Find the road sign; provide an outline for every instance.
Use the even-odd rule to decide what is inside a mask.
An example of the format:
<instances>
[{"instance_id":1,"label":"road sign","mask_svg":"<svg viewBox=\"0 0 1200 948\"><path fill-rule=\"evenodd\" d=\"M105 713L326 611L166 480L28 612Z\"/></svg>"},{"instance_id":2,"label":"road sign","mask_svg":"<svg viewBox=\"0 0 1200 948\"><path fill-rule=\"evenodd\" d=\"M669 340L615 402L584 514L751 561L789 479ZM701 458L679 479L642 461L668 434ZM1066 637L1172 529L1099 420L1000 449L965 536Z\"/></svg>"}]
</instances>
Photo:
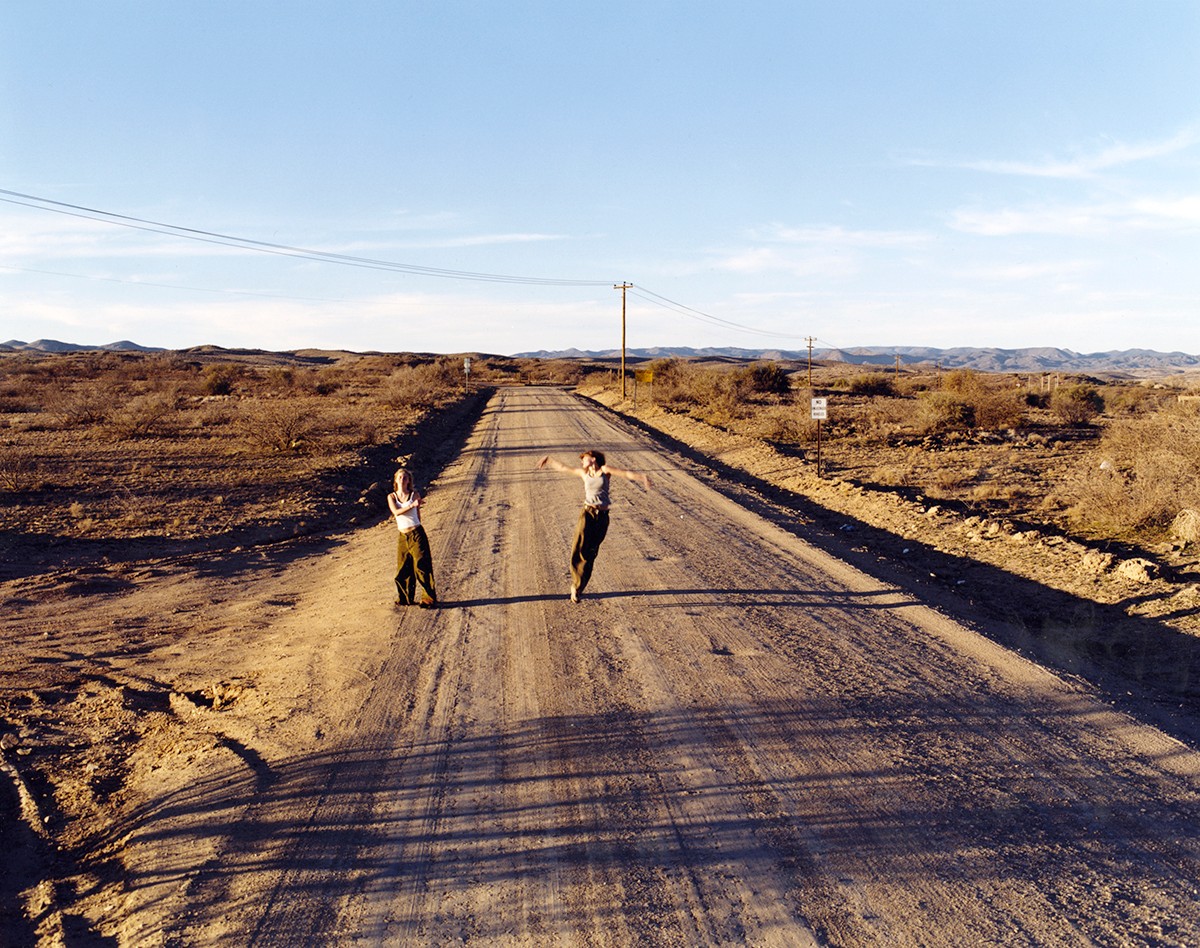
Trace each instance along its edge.
<instances>
[{"instance_id":1,"label":"road sign","mask_svg":"<svg viewBox=\"0 0 1200 948\"><path fill-rule=\"evenodd\" d=\"M827 399L823 397L811 399L811 418L815 420L822 420L827 418Z\"/></svg>"}]
</instances>

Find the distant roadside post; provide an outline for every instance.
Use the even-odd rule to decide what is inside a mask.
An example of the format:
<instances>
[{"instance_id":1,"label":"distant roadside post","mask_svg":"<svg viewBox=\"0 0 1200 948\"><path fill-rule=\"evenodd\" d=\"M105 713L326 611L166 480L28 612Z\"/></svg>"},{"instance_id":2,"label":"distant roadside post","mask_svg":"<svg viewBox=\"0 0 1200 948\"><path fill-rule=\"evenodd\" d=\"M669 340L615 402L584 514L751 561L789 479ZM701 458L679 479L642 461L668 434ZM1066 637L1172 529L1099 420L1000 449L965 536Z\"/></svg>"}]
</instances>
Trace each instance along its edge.
<instances>
[{"instance_id":1,"label":"distant roadside post","mask_svg":"<svg viewBox=\"0 0 1200 948\"><path fill-rule=\"evenodd\" d=\"M810 417L817 421L817 458L816 462L817 470L817 476L820 477L821 471L821 439L822 421L827 418L827 400L824 396L811 398Z\"/></svg>"},{"instance_id":2,"label":"distant roadside post","mask_svg":"<svg viewBox=\"0 0 1200 948\"><path fill-rule=\"evenodd\" d=\"M469 394L469 380L471 365L471 360L469 357L464 359L464 390L465 394Z\"/></svg>"}]
</instances>

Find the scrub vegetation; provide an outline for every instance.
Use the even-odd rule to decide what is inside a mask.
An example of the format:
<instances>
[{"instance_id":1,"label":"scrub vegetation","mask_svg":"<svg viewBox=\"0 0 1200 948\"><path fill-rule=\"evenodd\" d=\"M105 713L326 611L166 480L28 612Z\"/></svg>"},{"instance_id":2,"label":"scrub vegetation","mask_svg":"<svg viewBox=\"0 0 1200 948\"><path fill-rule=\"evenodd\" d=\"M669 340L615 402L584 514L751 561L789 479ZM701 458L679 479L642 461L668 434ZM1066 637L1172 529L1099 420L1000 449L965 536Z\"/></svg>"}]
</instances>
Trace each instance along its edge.
<instances>
[{"instance_id":1,"label":"scrub vegetation","mask_svg":"<svg viewBox=\"0 0 1200 948\"><path fill-rule=\"evenodd\" d=\"M500 384L576 385L586 380L620 386L616 360L545 360L473 355L469 379L463 371L464 356L307 351L282 353L201 348L176 352L0 353L0 529L11 539L64 542L146 539L194 540L261 531L290 537L322 523L375 510L379 482L405 450L404 438L446 411L463 410L469 395ZM894 491L972 512L1048 525L1089 538L1144 545L1180 543L1171 528L1186 511L1200 509L1200 400L1184 381L1086 378L909 368L897 372L834 364L715 362L665 359L629 367L629 397L773 444L803 465L814 462L819 429L809 410L811 397L826 397L829 412L820 429L823 474L882 491Z\"/></svg>"},{"instance_id":2,"label":"scrub vegetation","mask_svg":"<svg viewBox=\"0 0 1200 948\"><path fill-rule=\"evenodd\" d=\"M111 540L199 540L260 532L287 537L314 528L318 522L367 512L362 502L377 481L386 480L408 437L446 411L464 410L469 396L501 381L573 381L578 366L473 356L468 380L462 356L322 352L273 353L205 348L174 352L0 353L0 530L12 542L51 543L77 549Z\"/></svg>"},{"instance_id":3,"label":"scrub vegetation","mask_svg":"<svg viewBox=\"0 0 1200 948\"><path fill-rule=\"evenodd\" d=\"M662 359L651 366L653 381L642 398L731 432L766 440L802 459L814 458L818 432L810 411L810 398L825 397L829 413L821 428L824 472L869 487L904 492L981 513L1047 524L1088 537L1149 545L1181 541L1171 528L1185 511L1200 509L1200 393L1193 388L1200 380L1152 380L1064 377L1049 373L1010 375L929 367L891 371L858 371L843 364L815 365L810 378L806 366L706 364Z\"/></svg>"}]
</instances>

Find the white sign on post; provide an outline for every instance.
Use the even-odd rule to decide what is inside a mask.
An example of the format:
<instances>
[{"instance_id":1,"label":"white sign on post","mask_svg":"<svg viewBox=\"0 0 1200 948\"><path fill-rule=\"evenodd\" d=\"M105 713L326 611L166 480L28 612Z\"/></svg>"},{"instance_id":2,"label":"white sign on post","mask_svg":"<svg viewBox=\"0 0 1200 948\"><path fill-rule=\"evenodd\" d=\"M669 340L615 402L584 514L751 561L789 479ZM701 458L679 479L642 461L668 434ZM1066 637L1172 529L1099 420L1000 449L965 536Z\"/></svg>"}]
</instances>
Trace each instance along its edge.
<instances>
[{"instance_id":1,"label":"white sign on post","mask_svg":"<svg viewBox=\"0 0 1200 948\"><path fill-rule=\"evenodd\" d=\"M811 418L815 420L823 420L827 418L827 399L823 397L811 399Z\"/></svg>"}]
</instances>

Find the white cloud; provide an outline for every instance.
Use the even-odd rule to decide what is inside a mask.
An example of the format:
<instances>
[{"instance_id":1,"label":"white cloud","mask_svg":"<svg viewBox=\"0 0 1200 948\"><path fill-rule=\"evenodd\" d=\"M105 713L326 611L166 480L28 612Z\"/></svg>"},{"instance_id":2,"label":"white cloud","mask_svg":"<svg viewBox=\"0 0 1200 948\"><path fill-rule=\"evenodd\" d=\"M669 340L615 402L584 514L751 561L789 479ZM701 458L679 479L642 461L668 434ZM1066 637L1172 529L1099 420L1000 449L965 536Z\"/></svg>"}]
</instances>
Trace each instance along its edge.
<instances>
[{"instance_id":1,"label":"white cloud","mask_svg":"<svg viewBox=\"0 0 1200 948\"><path fill-rule=\"evenodd\" d=\"M1120 202L1068 205L1040 205L992 210L973 208L958 208L950 214L948 225L954 230L984 236L1010 236L1020 234L1036 234L1081 237L1100 237L1119 232L1174 231L1200 226L1200 196L1186 196L1181 198L1146 198Z\"/></svg>"},{"instance_id":2,"label":"white cloud","mask_svg":"<svg viewBox=\"0 0 1200 948\"><path fill-rule=\"evenodd\" d=\"M982 160L957 163L926 160L912 162L917 165L958 167L994 174L1072 180L1094 178L1101 172L1148 160L1167 157L1189 149L1200 142L1200 128L1188 127L1165 140L1140 143L1112 143L1090 154L1085 154L1066 159L1047 157L1039 161Z\"/></svg>"},{"instance_id":3,"label":"white cloud","mask_svg":"<svg viewBox=\"0 0 1200 948\"><path fill-rule=\"evenodd\" d=\"M811 227L792 227L781 224L775 224L763 230L754 232L751 237L764 242L799 245L806 244L858 248L882 248L912 246L926 242L930 239L927 234L910 231L864 230L850 230L839 226L827 225Z\"/></svg>"},{"instance_id":4,"label":"white cloud","mask_svg":"<svg viewBox=\"0 0 1200 948\"><path fill-rule=\"evenodd\" d=\"M800 277L848 275L857 271L858 263L854 255L840 255L835 252L815 251L773 247L755 247L728 253L716 262L716 267L726 271L743 274L759 274L771 272L781 272Z\"/></svg>"},{"instance_id":5,"label":"white cloud","mask_svg":"<svg viewBox=\"0 0 1200 948\"><path fill-rule=\"evenodd\" d=\"M1149 218L1165 222L1174 221L1193 226L1200 225L1200 194L1171 199L1147 198L1133 201L1130 206L1132 210Z\"/></svg>"},{"instance_id":6,"label":"white cloud","mask_svg":"<svg viewBox=\"0 0 1200 948\"><path fill-rule=\"evenodd\" d=\"M930 239L929 235L916 232L878 230L852 230L836 226L793 227L780 224L775 224L750 233L750 246L717 252L714 266L718 269L741 274L761 274L775 272L801 277L841 277L860 272L865 253L874 250L888 250L917 247L926 244Z\"/></svg>"},{"instance_id":7,"label":"white cloud","mask_svg":"<svg viewBox=\"0 0 1200 948\"><path fill-rule=\"evenodd\" d=\"M1047 278L1060 279L1067 277L1076 277L1096 269L1095 262L1080 260L1064 260L1062 261L1041 261L1033 263L1000 264L966 268L958 270L956 275L966 280L992 282L1025 282Z\"/></svg>"},{"instance_id":8,"label":"white cloud","mask_svg":"<svg viewBox=\"0 0 1200 948\"><path fill-rule=\"evenodd\" d=\"M502 233L498 234L488 234L470 235L426 241L410 245L433 248L444 248L467 247L557 241L568 239L567 235L534 233Z\"/></svg>"}]
</instances>

